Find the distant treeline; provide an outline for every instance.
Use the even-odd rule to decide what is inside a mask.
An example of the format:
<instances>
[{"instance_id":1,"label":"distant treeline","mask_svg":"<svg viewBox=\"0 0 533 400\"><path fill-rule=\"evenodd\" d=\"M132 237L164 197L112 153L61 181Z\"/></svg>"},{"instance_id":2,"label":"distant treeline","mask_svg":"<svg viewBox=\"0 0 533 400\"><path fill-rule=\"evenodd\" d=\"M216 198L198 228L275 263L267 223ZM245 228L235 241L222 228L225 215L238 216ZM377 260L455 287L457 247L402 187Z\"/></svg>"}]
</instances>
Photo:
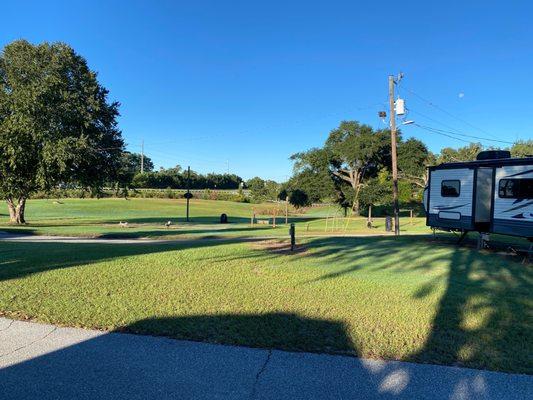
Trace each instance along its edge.
<instances>
[{"instance_id":1,"label":"distant treeline","mask_svg":"<svg viewBox=\"0 0 533 400\"><path fill-rule=\"evenodd\" d=\"M237 189L243 186L243 179L235 174L219 174L215 173L201 174L193 170L190 171L190 178L188 179L188 171L179 165L172 168L160 168L159 171L154 171L154 165L150 157L144 156L143 163L143 171L141 174L141 154L125 152L122 156L120 172L117 180L120 187L128 189L142 188L153 189L183 189L188 187L191 189Z\"/></svg>"},{"instance_id":2,"label":"distant treeline","mask_svg":"<svg viewBox=\"0 0 533 400\"><path fill-rule=\"evenodd\" d=\"M52 199L73 198L146 198L171 199L183 199L187 190L181 189L173 189L169 188L161 189L132 189L126 190L105 188L97 192L81 188L57 188L46 191L40 191L35 193L30 197L33 199ZM194 199L231 201L240 202L251 202L249 191L240 189L236 190L191 189L191 194Z\"/></svg>"},{"instance_id":3,"label":"distant treeline","mask_svg":"<svg viewBox=\"0 0 533 400\"><path fill-rule=\"evenodd\" d=\"M162 170L158 172L151 172L139 173L134 176L131 182L131 188L143 188L164 189L168 188L175 189L181 189L189 187L191 189L237 189L243 185L243 179L235 174L214 174L216 173L200 174L191 170L190 179L187 178L187 171L176 172L171 170Z\"/></svg>"}]
</instances>

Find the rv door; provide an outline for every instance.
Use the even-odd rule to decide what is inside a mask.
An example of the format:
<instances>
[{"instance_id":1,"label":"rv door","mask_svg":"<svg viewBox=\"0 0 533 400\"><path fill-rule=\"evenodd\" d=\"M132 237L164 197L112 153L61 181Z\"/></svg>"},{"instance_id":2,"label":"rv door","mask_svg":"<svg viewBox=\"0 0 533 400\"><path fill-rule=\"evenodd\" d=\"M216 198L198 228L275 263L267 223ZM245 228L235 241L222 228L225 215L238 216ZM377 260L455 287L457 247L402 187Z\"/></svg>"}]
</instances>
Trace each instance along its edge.
<instances>
[{"instance_id":1,"label":"rv door","mask_svg":"<svg viewBox=\"0 0 533 400\"><path fill-rule=\"evenodd\" d=\"M475 186L476 190L475 199L475 217L474 221L478 230L483 231L488 231L490 226L491 214L491 205L493 189L493 184L492 179L494 168L485 168L481 167L477 169L477 177Z\"/></svg>"}]
</instances>

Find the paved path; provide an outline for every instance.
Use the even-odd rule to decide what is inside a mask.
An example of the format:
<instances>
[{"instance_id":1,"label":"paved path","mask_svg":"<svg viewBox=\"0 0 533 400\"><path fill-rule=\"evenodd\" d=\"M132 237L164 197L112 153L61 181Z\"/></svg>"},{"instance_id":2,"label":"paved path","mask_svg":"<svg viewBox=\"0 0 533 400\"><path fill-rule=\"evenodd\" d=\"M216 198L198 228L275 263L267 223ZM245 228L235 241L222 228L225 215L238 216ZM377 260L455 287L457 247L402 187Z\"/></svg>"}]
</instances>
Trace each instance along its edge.
<instances>
[{"instance_id":1,"label":"paved path","mask_svg":"<svg viewBox=\"0 0 533 400\"><path fill-rule=\"evenodd\" d=\"M346 399L533 399L533 376L515 375L458 368L395 362L374 361L347 357L254 349L174 340L163 338L67 328L0 318L0 399L206 399L273 399L277 400Z\"/></svg>"},{"instance_id":2,"label":"paved path","mask_svg":"<svg viewBox=\"0 0 533 400\"><path fill-rule=\"evenodd\" d=\"M15 233L0 231L0 241L35 243L40 243L44 242L53 243L79 243L84 244L88 243L115 244L164 244L181 243L197 241L205 241L209 240L216 241L251 241L270 240L287 239L289 236L277 236L273 235L267 236L243 236L222 234L215 236L219 231L215 231L211 233L206 232L207 238L200 235L196 237L191 236L175 239L132 238L99 238L67 236L45 235L36 235L25 233ZM303 234L297 235L297 238L344 237L392 237L392 234L382 233L377 234ZM406 233L405 236L429 236L429 234L410 233Z\"/></svg>"}]
</instances>

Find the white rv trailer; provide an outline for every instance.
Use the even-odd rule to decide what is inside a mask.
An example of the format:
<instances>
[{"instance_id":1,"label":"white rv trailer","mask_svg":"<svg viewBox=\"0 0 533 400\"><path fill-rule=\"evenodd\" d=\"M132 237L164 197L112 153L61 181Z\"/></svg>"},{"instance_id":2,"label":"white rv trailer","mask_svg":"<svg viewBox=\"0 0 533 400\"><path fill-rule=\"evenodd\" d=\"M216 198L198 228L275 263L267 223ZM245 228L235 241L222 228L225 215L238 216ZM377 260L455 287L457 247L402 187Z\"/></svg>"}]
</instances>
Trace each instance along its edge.
<instances>
[{"instance_id":1,"label":"white rv trailer","mask_svg":"<svg viewBox=\"0 0 533 400\"><path fill-rule=\"evenodd\" d=\"M509 156L509 152L481 152L477 161L449 163L429 167L429 180L424 195L424 204L426 211L426 225L436 228L463 232L474 231L485 233L493 233L524 237L533 240L533 157L523 158L500 158Z\"/></svg>"}]
</instances>

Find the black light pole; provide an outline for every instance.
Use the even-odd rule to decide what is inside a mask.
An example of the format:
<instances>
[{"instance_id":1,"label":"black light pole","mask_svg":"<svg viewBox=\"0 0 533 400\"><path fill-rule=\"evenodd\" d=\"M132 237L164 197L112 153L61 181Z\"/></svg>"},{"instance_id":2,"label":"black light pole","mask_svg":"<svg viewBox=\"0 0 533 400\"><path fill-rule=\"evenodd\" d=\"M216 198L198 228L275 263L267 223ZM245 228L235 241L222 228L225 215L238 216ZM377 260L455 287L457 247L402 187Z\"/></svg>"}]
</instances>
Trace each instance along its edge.
<instances>
[{"instance_id":1,"label":"black light pole","mask_svg":"<svg viewBox=\"0 0 533 400\"><path fill-rule=\"evenodd\" d=\"M190 166L188 166L187 180L187 184L186 203L186 221L189 222L189 204L191 195L190 194Z\"/></svg>"}]
</instances>

